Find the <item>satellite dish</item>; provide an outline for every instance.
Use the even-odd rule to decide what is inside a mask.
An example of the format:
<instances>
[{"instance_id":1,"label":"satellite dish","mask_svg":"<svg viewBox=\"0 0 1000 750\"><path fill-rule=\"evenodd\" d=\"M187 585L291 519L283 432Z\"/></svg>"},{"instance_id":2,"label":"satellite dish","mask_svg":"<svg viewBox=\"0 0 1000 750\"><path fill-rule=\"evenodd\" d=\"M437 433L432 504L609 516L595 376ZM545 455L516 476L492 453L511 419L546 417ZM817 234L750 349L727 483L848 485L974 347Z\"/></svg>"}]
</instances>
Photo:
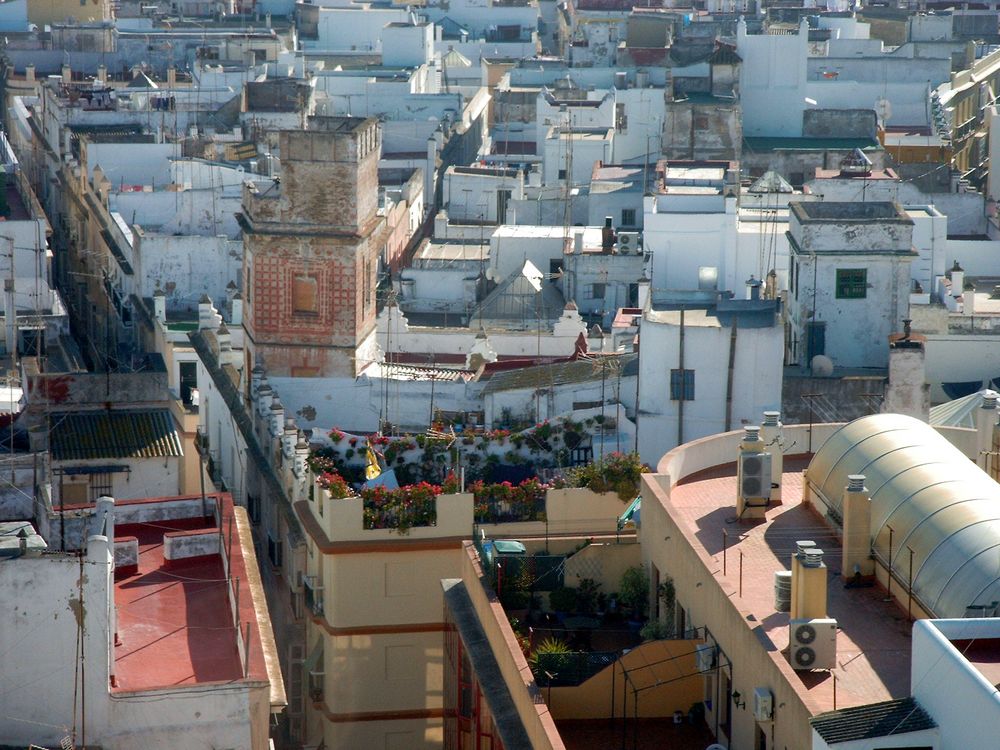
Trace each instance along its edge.
<instances>
[{"instance_id":1,"label":"satellite dish","mask_svg":"<svg viewBox=\"0 0 1000 750\"><path fill-rule=\"evenodd\" d=\"M833 374L834 364L830 358L824 355L815 355L812 359L810 364L813 376L828 377Z\"/></svg>"},{"instance_id":2,"label":"satellite dish","mask_svg":"<svg viewBox=\"0 0 1000 750\"><path fill-rule=\"evenodd\" d=\"M725 746L719 743L713 743L706 748L706 750L728 750Z\"/></svg>"}]
</instances>

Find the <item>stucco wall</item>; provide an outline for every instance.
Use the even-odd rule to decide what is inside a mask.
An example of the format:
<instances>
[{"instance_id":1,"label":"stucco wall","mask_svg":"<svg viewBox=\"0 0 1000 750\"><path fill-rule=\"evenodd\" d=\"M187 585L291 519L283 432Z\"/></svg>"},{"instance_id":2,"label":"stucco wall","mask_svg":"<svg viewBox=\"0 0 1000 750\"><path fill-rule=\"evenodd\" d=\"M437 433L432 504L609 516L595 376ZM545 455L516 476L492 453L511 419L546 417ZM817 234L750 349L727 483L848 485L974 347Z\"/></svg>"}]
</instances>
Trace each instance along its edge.
<instances>
[{"instance_id":1,"label":"stucco wall","mask_svg":"<svg viewBox=\"0 0 1000 750\"><path fill-rule=\"evenodd\" d=\"M914 623L911 665L911 693L939 725L942 749L982 747L984 739L995 735L995 727L1000 725L1000 694L978 669L971 665L950 640L996 639L999 634L995 620L985 619L920 621Z\"/></svg>"},{"instance_id":2,"label":"stucco wall","mask_svg":"<svg viewBox=\"0 0 1000 750\"><path fill-rule=\"evenodd\" d=\"M691 706L703 698L704 678L696 670L694 653L698 640L661 640L646 642L628 652L621 659L578 686L546 689L546 700L556 720L594 720L613 717L619 720L624 715L630 718L637 714L642 718L662 718L672 716L674 711L681 711L686 715ZM624 673L626 669L633 685L640 688L638 707L635 702L636 695Z\"/></svg>"}]
</instances>

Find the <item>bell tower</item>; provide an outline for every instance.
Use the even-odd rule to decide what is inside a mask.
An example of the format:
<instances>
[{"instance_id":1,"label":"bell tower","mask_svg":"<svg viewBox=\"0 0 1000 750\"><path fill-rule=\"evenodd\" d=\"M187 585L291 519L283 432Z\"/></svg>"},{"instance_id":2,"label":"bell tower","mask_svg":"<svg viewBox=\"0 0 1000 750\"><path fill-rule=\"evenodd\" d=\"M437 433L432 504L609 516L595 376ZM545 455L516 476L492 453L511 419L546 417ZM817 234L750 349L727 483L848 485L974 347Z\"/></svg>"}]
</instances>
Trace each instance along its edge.
<instances>
[{"instance_id":1,"label":"bell tower","mask_svg":"<svg viewBox=\"0 0 1000 750\"><path fill-rule=\"evenodd\" d=\"M385 221L378 213L378 164L381 142L376 118L309 117L306 129L279 132L280 177L263 190L249 183L244 186L240 222L244 232L244 271L246 347L250 363L262 362L270 375L304 377L356 376L374 358L377 267Z\"/></svg>"}]
</instances>

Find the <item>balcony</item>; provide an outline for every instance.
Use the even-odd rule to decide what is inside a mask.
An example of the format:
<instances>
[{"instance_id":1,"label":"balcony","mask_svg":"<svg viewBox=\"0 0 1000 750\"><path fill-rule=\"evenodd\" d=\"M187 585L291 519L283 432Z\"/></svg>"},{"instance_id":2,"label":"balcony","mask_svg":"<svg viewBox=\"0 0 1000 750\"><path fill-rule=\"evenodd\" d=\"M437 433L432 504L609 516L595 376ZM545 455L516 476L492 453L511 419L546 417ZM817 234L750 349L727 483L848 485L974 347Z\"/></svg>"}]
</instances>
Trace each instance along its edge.
<instances>
[{"instance_id":1,"label":"balcony","mask_svg":"<svg viewBox=\"0 0 1000 750\"><path fill-rule=\"evenodd\" d=\"M323 587L318 581L316 576L304 576L304 596L306 605L311 613L317 617L323 617L324 612Z\"/></svg>"}]
</instances>

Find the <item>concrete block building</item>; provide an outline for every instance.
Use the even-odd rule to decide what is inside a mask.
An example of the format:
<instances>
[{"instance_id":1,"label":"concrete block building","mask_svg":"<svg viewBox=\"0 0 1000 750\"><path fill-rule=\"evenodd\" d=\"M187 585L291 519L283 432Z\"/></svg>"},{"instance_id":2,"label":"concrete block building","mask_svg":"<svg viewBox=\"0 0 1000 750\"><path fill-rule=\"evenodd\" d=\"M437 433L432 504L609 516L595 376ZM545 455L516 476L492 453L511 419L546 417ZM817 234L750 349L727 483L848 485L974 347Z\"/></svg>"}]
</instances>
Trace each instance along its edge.
<instances>
[{"instance_id":1,"label":"concrete block building","mask_svg":"<svg viewBox=\"0 0 1000 750\"><path fill-rule=\"evenodd\" d=\"M826 355L839 367L884 368L888 362L888 336L901 329L909 310L910 264L917 255L912 249L914 221L894 202L847 203L827 201L791 204L788 238L791 245L791 277L786 336L789 362L808 365L816 355Z\"/></svg>"}]
</instances>

